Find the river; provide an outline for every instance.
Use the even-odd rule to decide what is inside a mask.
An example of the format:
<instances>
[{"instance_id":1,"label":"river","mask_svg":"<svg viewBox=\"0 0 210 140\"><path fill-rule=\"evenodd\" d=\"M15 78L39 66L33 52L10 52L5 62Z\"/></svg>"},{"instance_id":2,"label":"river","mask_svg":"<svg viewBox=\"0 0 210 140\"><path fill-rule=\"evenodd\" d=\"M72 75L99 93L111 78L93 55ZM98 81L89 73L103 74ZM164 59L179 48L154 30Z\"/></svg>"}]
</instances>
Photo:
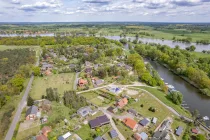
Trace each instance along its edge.
<instances>
[{"instance_id":1,"label":"river","mask_svg":"<svg viewBox=\"0 0 210 140\"><path fill-rule=\"evenodd\" d=\"M196 109L198 110L201 116L209 116L210 118L210 97L208 97L199 93L199 90L188 83L181 78L170 71L166 68L154 61L146 60L144 60L150 63L153 67L159 74L164 80L167 83L174 86L176 90L180 91L183 95L183 104L187 104L183 106L188 108L187 109L190 111L194 111ZM206 121L207 126L210 126L210 121Z\"/></svg>"},{"instance_id":2,"label":"river","mask_svg":"<svg viewBox=\"0 0 210 140\"><path fill-rule=\"evenodd\" d=\"M147 38L140 38L138 39L144 43L155 43L163 45L166 45L172 48L173 48L177 45L180 46L181 49L185 49L185 48L190 46L192 45L196 46L196 50L194 51L201 52L204 50L210 50L210 44L208 45L199 44L193 43L187 43L179 42L175 42L171 40L163 40L159 39ZM120 40L121 39L120 36L105 36L105 38L116 40ZM134 37L126 37L126 39L130 39L129 38L132 40L137 39Z\"/></svg>"},{"instance_id":3,"label":"river","mask_svg":"<svg viewBox=\"0 0 210 140\"><path fill-rule=\"evenodd\" d=\"M138 39L144 43L155 43L163 45L166 45L173 48L177 45L180 46L181 49L185 49L185 48L190 46L192 45L196 46L196 50L194 51L201 52L204 50L210 50L210 44L208 45L207 45L192 43L175 42L171 40L165 40L149 38L140 38ZM21 34L23 35L15 34L0 34L0 37L11 37L22 36L26 37L31 36L29 37L44 36L55 36L55 34L53 33L44 33L42 34ZM103 36L106 38L115 40L119 40L121 39L120 36ZM132 40L137 39L134 37L125 37L128 39L130 38ZM128 45L125 46L128 47Z\"/></svg>"}]
</instances>

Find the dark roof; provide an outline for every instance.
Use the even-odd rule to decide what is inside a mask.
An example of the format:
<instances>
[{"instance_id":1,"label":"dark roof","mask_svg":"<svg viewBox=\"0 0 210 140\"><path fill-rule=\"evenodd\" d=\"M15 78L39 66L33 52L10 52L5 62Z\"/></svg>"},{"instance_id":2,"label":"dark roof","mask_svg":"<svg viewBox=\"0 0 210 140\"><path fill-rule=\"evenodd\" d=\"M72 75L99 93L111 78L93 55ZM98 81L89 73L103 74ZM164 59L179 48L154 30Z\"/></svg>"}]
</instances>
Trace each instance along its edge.
<instances>
[{"instance_id":1,"label":"dark roof","mask_svg":"<svg viewBox=\"0 0 210 140\"><path fill-rule=\"evenodd\" d=\"M183 130L183 129L180 125L176 131L176 135L179 136L182 134Z\"/></svg>"},{"instance_id":2,"label":"dark roof","mask_svg":"<svg viewBox=\"0 0 210 140\"><path fill-rule=\"evenodd\" d=\"M96 85L98 85L103 84L103 80L101 79L99 79L95 81Z\"/></svg>"},{"instance_id":3,"label":"dark roof","mask_svg":"<svg viewBox=\"0 0 210 140\"><path fill-rule=\"evenodd\" d=\"M155 132L153 136L154 138L158 138L159 140L160 136L161 138L162 132L158 131L156 132Z\"/></svg>"},{"instance_id":4,"label":"dark roof","mask_svg":"<svg viewBox=\"0 0 210 140\"><path fill-rule=\"evenodd\" d=\"M86 68L85 72L87 73L92 72L92 68Z\"/></svg>"},{"instance_id":5,"label":"dark roof","mask_svg":"<svg viewBox=\"0 0 210 140\"><path fill-rule=\"evenodd\" d=\"M145 117L144 119L140 121L140 123L142 126L146 126L149 122L149 119L148 121Z\"/></svg>"},{"instance_id":6,"label":"dark roof","mask_svg":"<svg viewBox=\"0 0 210 140\"><path fill-rule=\"evenodd\" d=\"M167 131L163 131L159 132L161 131L156 131L153 136L154 140L155 139L163 140L167 135L168 134Z\"/></svg>"},{"instance_id":7,"label":"dark roof","mask_svg":"<svg viewBox=\"0 0 210 140\"><path fill-rule=\"evenodd\" d=\"M104 140L99 136L94 139L95 140Z\"/></svg>"},{"instance_id":8,"label":"dark roof","mask_svg":"<svg viewBox=\"0 0 210 140\"><path fill-rule=\"evenodd\" d=\"M110 112L113 112L114 108L115 107L110 106L107 110Z\"/></svg>"},{"instance_id":9,"label":"dark roof","mask_svg":"<svg viewBox=\"0 0 210 140\"><path fill-rule=\"evenodd\" d=\"M60 136L59 135L58 140L66 140L62 137L64 136Z\"/></svg>"},{"instance_id":10,"label":"dark roof","mask_svg":"<svg viewBox=\"0 0 210 140\"><path fill-rule=\"evenodd\" d=\"M95 128L101 126L110 122L110 121L106 115L102 115L104 116L100 116L93 120L89 121L89 123L91 127L91 128Z\"/></svg>"},{"instance_id":11,"label":"dark roof","mask_svg":"<svg viewBox=\"0 0 210 140\"><path fill-rule=\"evenodd\" d=\"M118 137L118 132L117 134L116 129L115 131L114 129L110 131L110 134L111 138L115 138Z\"/></svg>"},{"instance_id":12,"label":"dark roof","mask_svg":"<svg viewBox=\"0 0 210 140\"><path fill-rule=\"evenodd\" d=\"M135 115L139 114L133 109L129 109L128 112L133 114Z\"/></svg>"},{"instance_id":13,"label":"dark roof","mask_svg":"<svg viewBox=\"0 0 210 140\"><path fill-rule=\"evenodd\" d=\"M32 106L27 110L26 115L27 116L31 114L37 114L38 110L38 107L33 105L34 106Z\"/></svg>"},{"instance_id":14,"label":"dark roof","mask_svg":"<svg viewBox=\"0 0 210 140\"><path fill-rule=\"evenodd\" d=\"M44 135L38 135L40 136L36 136L36 140L48 140L48 138Z\"/></svg>"}]
</instances>

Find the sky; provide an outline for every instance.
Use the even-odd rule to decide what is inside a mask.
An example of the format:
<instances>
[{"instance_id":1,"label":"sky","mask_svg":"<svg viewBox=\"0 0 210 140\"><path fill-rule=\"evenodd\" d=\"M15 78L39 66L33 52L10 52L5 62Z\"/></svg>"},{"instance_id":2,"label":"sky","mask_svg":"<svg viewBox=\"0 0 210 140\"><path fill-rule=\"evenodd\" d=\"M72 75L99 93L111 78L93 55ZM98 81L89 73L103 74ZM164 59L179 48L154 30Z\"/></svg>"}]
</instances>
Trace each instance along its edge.
<instances>
[{"instance_id":1,"label":"sky","mask_svg":"<svg viewBox=\"0 0 210 140\"><path fill-rule=\"evenodd\" d=\"M120 21L118 22L127 21L152 22L210 22L210 0L0 0L0 22L93 22Z\"/></svg>"}]
</instances>

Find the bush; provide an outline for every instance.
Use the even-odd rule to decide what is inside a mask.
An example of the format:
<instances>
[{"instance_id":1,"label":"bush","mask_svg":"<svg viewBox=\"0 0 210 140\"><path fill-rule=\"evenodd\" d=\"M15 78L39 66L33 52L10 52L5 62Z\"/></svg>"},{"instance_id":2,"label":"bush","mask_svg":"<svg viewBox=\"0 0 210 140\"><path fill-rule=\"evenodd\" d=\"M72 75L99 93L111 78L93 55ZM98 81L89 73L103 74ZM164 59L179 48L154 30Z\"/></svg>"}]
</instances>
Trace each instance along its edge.
<instances>
[{"instance_id":1,"label":"bush","mask_svg":"<svg viewBox=\"0 0 210 140\"><path fill-rule=\"evenodd\" d=\"M145 106L142 104L139 106L143 108Z\"/></svg>"},{"instance_id":2,"label":"bush","mask_svg":"<svg viewBox=\"0 0 210 140\"><path fill-rule=\"evenodd\" d=\"M153 107L150 107L148 110L152 112L155 112L157 110Z\"/></svg>"}]
</instances>

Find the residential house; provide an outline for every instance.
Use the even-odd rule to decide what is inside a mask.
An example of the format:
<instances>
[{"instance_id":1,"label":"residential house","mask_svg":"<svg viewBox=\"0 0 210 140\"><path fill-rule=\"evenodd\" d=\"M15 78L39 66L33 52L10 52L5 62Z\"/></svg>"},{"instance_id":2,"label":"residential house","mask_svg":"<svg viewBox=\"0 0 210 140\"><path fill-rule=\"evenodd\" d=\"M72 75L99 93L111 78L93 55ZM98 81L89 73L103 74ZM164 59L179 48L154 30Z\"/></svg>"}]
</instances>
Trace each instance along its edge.
<instances>
[{"instance_id":1,"label":"residential house","mask_svg":"<svg viewBox=\"0 0 210 140\"><path fill-rule=\"evenodd\" d=\"M27 110L26 115L26 120L33 120L37 118L38 108L39 107L32 105L34 106L32 106Z\"/></svg>"},{"instance_id":2,"label":"residential house","mask_svg":"<svg viewBox=\"0 0 210 140\"><path fill-rule=\"evenodd\" d=\"M157 123L157 118L155 117L152 118L152 123L155 124Z\"/></svg>"},{"instance_id":3,"label":"residential house","mask_svg":"<svg viewBox=\"0 0 210 140\"><path fill-rule=\"evenodd\" d=\"M119 110L117 109L119 108L110 106L107 110L112 113L115 113Z\"/></svg>"},{"instance_id":4,"label":"residential house","mask_svg":"<svg viewBox=\"0 0 210 140\"><path fill-rule=\"evenodd\" d=\"M44 126L41 131L42 131L42 134L47 137L49 132L50 132L52 131L51 127L47 126Z\"/></svg>"},{"instance_id":5,"label":"residential house","mask_svg":"<svg viewBox=\"0 0 210 140\"><path fill-rule=\"evenodd\" d=\"M95 140L103 140L103 138L99 136L94 139Z\"/></svg>"},{"instance_id":6,"label":"residential house","mask_svg":"<svg viewBox=\"0 0 210 140\"><path fill-rule=\"evenodd\" d=\"M128 113L135 115L133 116L138 116L138 113L133 109L128 109Z\"/></svg>"},{"instance_id":7,"label":"residential house","mask_svg":"<svg viewBox=\"0 0 210 140\"><path fill-rule=\"evenodd\" d=\"M132 69L132 67L128 65L126 65L124 66L127 71L131 71Z\"/></svg>"},{"instance_id":8,"label":"residential house","mask_svg":"<svg viewBox=\"0 0 210 140\"><path fill-rule=\"evenodd\" d=\"M88 85L88 81L83 79L79 79L78 84L81 88L82 87L86 85L87 83Z\"/></svg>"},{"instance_id":9,"label":"residential house","mask_svg":"<svg viewBox=\"0 0 210 140\"><path fill-rule=\"evenodd\" d=\"M66 62L68 60L63 54L59 59L62 61Z\"/></svg>"},{"instance_id":10,"label":"residential house","mask_svg":"<svg viewBox=\"0 0 210 140\"><path fill-rule=\"evenodd\" d=\"M127 106L128 101L127 98L125 98L121 99L121 100L117 102L116 106L119 108L123 108L126 104Z\"/></svg>"},{"instance_id":11,"label":"residential house","mask_svg":"<svg viewBox=\"0 0 210 140\"><path fill-rule=\"evenodd\" d=\"M98 86L102 85L104 82L105 81L101 79L97 79L96 81L95 79L95 84Z\"/></svg>"},{"instance_id":12,"label":"residential house","mask_svg":"<svg viewBox=\"0 0 210 140\"><path fill-rule=\"evenodd\" d=\"M87 67L91 67L93 64L91 62L87 61L85 61L85 66Z\"/></svg>"},{"instance_id":13,"label":"residential house","mask_svg":"<svg viewBox=\"0 0 210 140\"><path fill-rule=\"evenodd\" d=\"M144 127L148 125L150 121L146 118L145 118L139 122L141 126L142 125Z\"/></svg>"},{"instance_id":14,"label":"residential house","mask_svg":"<svg viewBox=\"0 0 210 140\"><path fill-rule=\"evenodd\" d=\"M166 130L162 131L156 131L153 136L151 140L170 140L170 136Z\"/></svg>"},{"instance_id":15,"label":"residential house","mask_svg":"<svg viewBox=\"0 0 210 140\"><path fill-rule=\"evenodd\" d=\"M45 62L43 62L42 65L41 70L44 71L50 69L50 71L53 67L53 65L51 64L49 64Z\"/></svg>"},{"instance_id":16,"label":"residential house","mask_svg":"<svg viewBox=\"0 0 210 140\"><path fill-rule=\"evenodd\" d=\"M123 121L124 124L128 127L133 130L135 130L138 126L136 121L130 118L125 118Z\"/></svg>"},{"instance_id":17,"label":"residential house","mask_svg":"<svg viewBox=\"0 0 210 140\"><path fill-rule=\"evenodd\" d=\"M90 114L90 112L93 110L88 106L84 107L83 107L78 110L77 109L77 114L83 117L85 117Z\"/></svg>"},{"instance_id":18,"label":"residential house","mask_svg":"<svg viewBox=\"0 0 210 140\"><path fill-rule=\"evenodd\" d=\"M48 139L45 135L41 134L41 135L36 136L36 140L48 140Z\"/></svg>"},{"instance_id":19,"label":"residential house","mask_svg":"<svg viewBox=\"0 0 210 140\"><path fill-rule=\"evenodd\" d=\"M199 133L197 132L199 132L197 128L192 128L191 131L192 133L197 134Z\"/></svg>"},{"instance_id":20,"label":"residential house","mask_svg":"<svg viewBox=\"0 0 210 140\"><path fill-rule=\"evenodd\" d=\"M71 136L72 134L69 132L67 132L67 133L63 135L58 137L58 140L65 140Z\"/></svg>"},{"instance_id":21,"label":"residential house","mask_svg":"<svg viewBox=\"0 0 210 140\"><path fill-rule=\"evenodd\" d=\"M92 72L92 68L90 67L86 68L85 71L86 73L91 74Z\"/></svg>"},{"instance_id":22,"label":"residential house","mask_svg":"<svg viewBox=\"0 0 210 140\"><path fill-rule=\"evenodd\" d=\"M70 63L69 68L72 69L76 68L76 64L71 64Z\"/></svg>"},{"instance_id":23,"label":"residential house","mask_svg":"<svg viewBox=\"0 0 210 140\"><path fill-rule=\"evenodd\" d=\"M118 94L122 92L122 89L118 87L114 86L109 86L108 89L109 91L115 94Z\"/></svg>"},{"instance_id":24,"label":"residential house","mask_svg":"<svg viewBox=\"0 0 210 140\"><path fill-rule=\"evenodd\" d=\"M148 139L148 135L144 132L140 132L142 133L138 133L134 134L134 136L135 140L147 140Z\"/></svg>"},{"instance_id":25,"label":"residential house","mask_svg":"<svg viewBox=\"0 0 210 140\"><path fill-rule=\"evenodd\" d=\"M175 134L178 136L180 136L181 135L183 131L183 127L179 126L176 130Z\"/></svg>"},{"instance_id":26,"label":"residential house","mask_svg":"<svg viewBox=\"0 0 210 140\"><path fill-rule=\"evenodd\" d=\"M93 129L97 127L99 127L103 125L109 124L110 122L109 118L105 115L101 116L100 116L90 121L89 122L91 128Z\"/></svg>"},{"instance_id":27,"label":"residential house","mask_svg":"<svg viewBox=\"0 0 210 140\"><path fill-rule=\"evenodd\" d=\"M119 67L124 67L126 65L122 62L121 62L116 65Z\"/></svg>"},{"instance_id":28,"label":"residential house","mask_svg":"<svg viewBox=\"0 0 210 140\"><path fill-rule=\"evenodd\" d=\"M118 132L117 134L116 130L112 129L110 132L110 135L112 139L119 137L118 136Z\"/></svg>"},{"instance_id":29,"label":"residential house","mask_svg":"<svg viewBox=\"0 0 210 140\"><path fill-rule=\"evenodd\" d=\"M159 131L163 131L170 126L170 121L169 120L165 120L161 125L161 128L160 126Z\"/></svg>"}]
</instances>

